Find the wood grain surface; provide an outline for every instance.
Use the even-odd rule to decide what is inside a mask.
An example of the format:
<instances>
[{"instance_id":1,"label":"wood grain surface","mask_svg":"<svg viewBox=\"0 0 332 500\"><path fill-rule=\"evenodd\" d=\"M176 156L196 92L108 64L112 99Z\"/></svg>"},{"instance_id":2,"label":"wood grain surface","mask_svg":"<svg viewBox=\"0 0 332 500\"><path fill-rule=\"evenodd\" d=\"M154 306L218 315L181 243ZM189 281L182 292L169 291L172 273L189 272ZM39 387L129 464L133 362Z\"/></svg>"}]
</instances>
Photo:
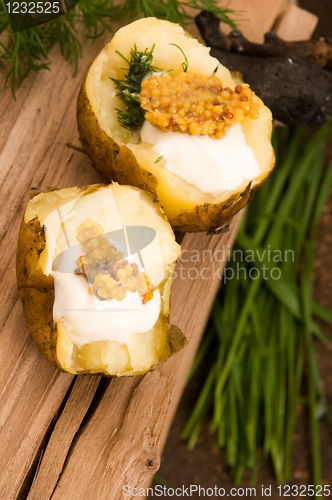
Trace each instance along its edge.
<instances>
[{"instance_id":1,"label":"wood grain surface","mask_svg":"<svg viewBox=\"0 0 332 500\"><path fill-rule=\"evenodd\" d=\"M317 25L318 21L318 17L315 15L295 5L289 5L286 9L283 15L280 20L277 24L277 28L278 34L281 38L287 41L299 41L303 39L303 33L307 32L312 33L315 29ZM299 32L297 28L298 25L301 26L301 30Z\"/></svg>"},{"instance_id":2,"label":"wood grain surface","mask_svg":"<svg viewBox=\"0 0 332 500\"><path fill-rule=\"evenodd\" d=\"M75 113L77 95L84 73L107 39L103 38L96 42L84 41L83 57L77 75L73 78L72 69L55 47L50 53L52 72L42 71L29 77L17 91L15 103L8 87L0 92L0 161L1 209L0 242L1 264L0 329L0 444L0 498L5 500L20 499L49 500L121 499L123 485L139 486L147 482L159 466L161 449L185 384L186 378L210 312L225 262L221 252L232 245L242 214L236 215L230 226L230 232L220 236L186 235L183 240L182 276L178 275L173 286L171 321L182 329L189 341L189 345L165 364L143 376L126 379L111 379L85 375L77 377L62 373L48 363L39 352L28 334L16 286L15 257L19 225L32 187L40 189L50 186L63 187L96 183L102 180L91 166L86 156L66 146L67 142L79 146ZM194 262L188 258L194 250L202 257ZM3 83L5 68L0 67L0 88ZM266 29L255 22L255 30L261 34ZM260 0L260 6L270 4L270 0ZM300 36L305 39L312 34L307 31Z\"/></svg>"}]
</instances>

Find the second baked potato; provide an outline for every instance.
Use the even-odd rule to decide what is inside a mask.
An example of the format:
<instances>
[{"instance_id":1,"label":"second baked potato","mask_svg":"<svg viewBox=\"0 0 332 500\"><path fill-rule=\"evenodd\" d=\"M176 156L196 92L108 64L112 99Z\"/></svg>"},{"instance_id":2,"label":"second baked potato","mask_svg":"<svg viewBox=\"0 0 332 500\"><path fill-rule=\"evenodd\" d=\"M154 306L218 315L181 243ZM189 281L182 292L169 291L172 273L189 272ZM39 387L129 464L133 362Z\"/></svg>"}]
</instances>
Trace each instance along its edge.
<instances>
[{"instance_id":1,"label":"second baked potato","mask_svg":"<svg viewBox=\"0 0 332 500\"><path fill-rule=\"evenodd\" d=\"M78 188L70 188L40 193L29 202L21 225L17 253L17 280L28 327L38 347L47 359L62 370L72 373L100 373L113 376L128 376L145 373L183 347L187 341L178 328L168 325L172 273L180 251L171 228L160 208L150 194L133 187L123 186L114 183L110 186L96 185Z\"/></svg>"}]
</instances>

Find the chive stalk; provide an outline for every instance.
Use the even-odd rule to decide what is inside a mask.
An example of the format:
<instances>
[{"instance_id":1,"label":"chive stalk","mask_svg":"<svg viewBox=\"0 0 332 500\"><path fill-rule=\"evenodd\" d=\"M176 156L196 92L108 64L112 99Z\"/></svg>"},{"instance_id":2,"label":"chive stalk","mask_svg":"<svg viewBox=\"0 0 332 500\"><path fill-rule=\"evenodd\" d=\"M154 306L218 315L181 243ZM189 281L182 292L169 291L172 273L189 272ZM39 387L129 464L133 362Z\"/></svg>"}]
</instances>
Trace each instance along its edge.
<instances>
[{"instance_id":1,"label":"chive stalk","mask_svg":"<svg viewBox=\"0 0 332 500\"><path fill-rule=\"evenodd\" d=\"M254 257L248 261L238 252L234 252L229 266L235 273L239 265L247 271L247 280L242 274L228 282L220 291L213 308L209 326L208 340L204 341L196 359L195 371L206 355L212 360L210 371L192 414L181 436L193 447L208 413L212 409L211 431L216 433L217 445L223 448L235 482L239 483L247 467L252 472L251 485L256 481L261 453L271 458L276 477L279 482L291 478L293 438L296 420L297 406L301 401L301 387L303 379L307 377L313 484L319 485L321 480L320 443L318 417L324 416L332 422L321 381L314 346L314 339L327 345L330 341L315 322L314 316L332 325L332 315L312 298L312 283L315 235L321 212L332 183L332 163L324 170L323 147L332 129L331 121L310 137L305 129L276 129L273 139L276 150L277 164L273 173L251 202L237 237L235 250L242 250L244 256L249 250ZM284 257L289 250L292 258L275 261L267 256L267 248L272 252L278 250ZM277 267L279 271L279 279L262 278L263 265L269 274ZM261 271L257 279L248 279L248 273L254 267Z\"/></svg>"}]
</instances>

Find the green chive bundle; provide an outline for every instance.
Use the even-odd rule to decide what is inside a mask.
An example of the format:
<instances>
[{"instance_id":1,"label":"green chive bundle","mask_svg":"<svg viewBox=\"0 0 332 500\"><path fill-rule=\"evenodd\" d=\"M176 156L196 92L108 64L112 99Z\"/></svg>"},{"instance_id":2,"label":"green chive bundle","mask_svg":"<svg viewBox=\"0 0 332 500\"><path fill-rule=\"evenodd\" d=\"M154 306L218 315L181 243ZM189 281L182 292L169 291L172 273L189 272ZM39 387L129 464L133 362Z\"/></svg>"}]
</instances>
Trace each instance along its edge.
<instances>
[{"instance_id":1,"label":"green chive bundle","mask_svg":"<svg viewBox=\"0 0 332 500\"><path fill-rule=\"evenodd\" d=\"M292 478L292 449L297 405L300 401L302 381L307 379L311 442L312 478L314 484L319 485L321 481L320 451L318 417L323 414L332 420L322 386L313 342L315 338L327 345L329 341L314 320L314 315L332 325L332 315L312 298L312 284L315 235L321 212L332 183L332 163L324 169L324 145L332 129L330 121L309 139L307 130L282 128L276 129L273 140L277 158L275 170L251 202L243 220L225 276L233 276L221 290L214 304L210 323L192 370L192 375L205 356L210 356L210 370L182 437L189 440L189 447L193 448L208 413L212 409L211 431L215 432L218 446L223 448L235 482L239 483L245 470L249 468L252 472L251 483L255 484L258 467L258 459L261 453L271 457L277 482Z\"/></svg>"}]
</instances>

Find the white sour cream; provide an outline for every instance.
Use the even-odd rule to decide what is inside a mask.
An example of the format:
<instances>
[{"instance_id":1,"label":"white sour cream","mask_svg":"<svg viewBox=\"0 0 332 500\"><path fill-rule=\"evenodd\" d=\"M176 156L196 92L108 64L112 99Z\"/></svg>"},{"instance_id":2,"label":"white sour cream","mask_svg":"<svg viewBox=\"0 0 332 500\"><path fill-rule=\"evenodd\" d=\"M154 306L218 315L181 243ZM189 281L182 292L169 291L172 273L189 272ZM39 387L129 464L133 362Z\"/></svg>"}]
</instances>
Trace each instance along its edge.
<instances>
[{"instance_id":1,"label":"white sour cream","mask_svg":"<svg viewBox=\"0 0 332 500\"><path fill-rule=\"evenodd\" d=\"M165 132L153 126L146 119L141 131L141 140L149 144L158 157L162 156L165 160L164 164L167 170L178 176L186 182L195 186L205 193L209 193L216 197L225 191L233 191L240 187L245 179L249 182L261 173L257 160L251 147L247 144L240 122L228 129L223 138L215 140L207 136L192 136L188 134L179 132Z\"/></svg>"},{"instance_id":2,"label":"white sour cream","mask_svg":"<svg viewBox=\"0 0 332 500\"><path fill-rule=\"evenodd\" d=\"M102 340L115 341L125 345L132 333L143 333L151 330L158 318L161 307L161 299L159 291L155 290L151 300L144 304L138 293L127 292L125 298L121 301L101 301L89 293L89 284L84 276L71 273L51 272L54 278L55 300L53 310L54 323L63 318L67 325L69 335L73 343L79 346L92 342Z\"/></svg>"}]
</instances>

